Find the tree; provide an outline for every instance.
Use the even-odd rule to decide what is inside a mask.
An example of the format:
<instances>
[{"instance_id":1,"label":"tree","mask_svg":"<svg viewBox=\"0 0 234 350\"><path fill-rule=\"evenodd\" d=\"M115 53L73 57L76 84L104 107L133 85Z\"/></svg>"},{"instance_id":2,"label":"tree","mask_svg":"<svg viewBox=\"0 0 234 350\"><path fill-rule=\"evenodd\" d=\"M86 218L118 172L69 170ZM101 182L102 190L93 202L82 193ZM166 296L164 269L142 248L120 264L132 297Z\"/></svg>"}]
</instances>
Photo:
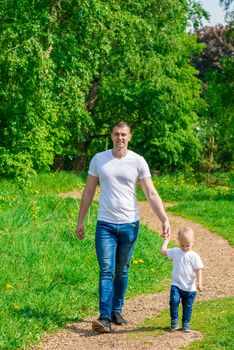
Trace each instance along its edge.
<instances>
[{"instance_id":1,"label":"tree","mask_svg":"<svg viewBox=\"0 0 234 350\"><path fill-rule=\"evenodd\" d=\"M126 118L135 128L132 148L146 156L152 168L163 171L182 169L186 164L192 164L198 156L198 144L195 134L196 113L198 106L200 84L195 76L196 72L190 64L189 60L191 53L200 51L201 46L196 44L196 38L186 33L188 9L184 3L174 1L157 3L157 8L154 0L150 6L143 3L136 8L125 2L121 7L122 13L115 13L112 17L113 22L112 26L118 38L116 44L112 46L108 59L108 66L102 65L99 75L100 79L100 89L93 113L97 135L106 134L108 126L118 119ZM102 143L100 150L104 148Z\"/></svg>"},{"instance_id":2,"label":"tree","mask_svg":"<svg viewBox=\"0 0 234 350\"><path fill-rule=\"evenodd\" d=\"M195 136L196 113L198 108L200 84L195 72L189 61L191 54L199 51L201 46L196 43L195 37L186 33L189 16L200 18L201 14L192 5L197 1L175 0L149 0L142 2L129 0L121 1L109 0L104 2L100 0L43 0L39 2L32 2L28 0L17 1L5 0L0 3L0 16L3 35L0 40L0 72L1 76L0 99L1 130L0 135L1 174L21 174L30 171L37 171L51 166L55 155L61 155L69 161L74 160L78 168L77 156L85 160L86 156L101 148L100 142L107 144L106 136L110 125L118 119L124 118L137 127L133 147L146 155L153 167L168 170L183 168L185 159L190 165L198 156L198 142Z\"/></svg>"},{"instance_id":3,"label":"tree","mask_svg":"<svg viewBox=\"0 0 234 350\"><path fill-rule=\"evenodd\" d=\"M197 39L199 43L204 43L205 46L201 53L193 60L194 65L199 71L199 78L204 81L206 80L205 76L208 71L214 69L220 69L222 65L220 64L223 58L233 57L233 46L230 41L227 35L227 28L224 26L219 24L214 27L205 27L197 31Z\"/></svg>"},{"instance_id":4,"label":"tree","mask_svg":"<svg viewBox=\"0 0 234 350\"><path fill-rule=\"evenodd\" d=\"M220 3L223 7L224 5L225 10L228 10L233 2L233 0L220 0Z\"/></svg>"},{"instance_id":5,"label":"tree","mask_svg":"<svg viewBox=\"0 0 234 350\"><path fill-rule=\"evenodd\" d=\"M200 124L201 128L200 137L204 147L204 164L209 171L220 166L224 169L228 169L233 165L234 143L234 101L233 97L234 79L234 61L233 57L234 51L233 30L231 25L226 27L219 25L214 27L204 27L198 34L198 38L199 42L205 42L206 46L196 61L196 66L200 71L200 76L203 81L203 96L206 102L206 108L201 115L200 120Z\"/></svg>"}]
</instances>

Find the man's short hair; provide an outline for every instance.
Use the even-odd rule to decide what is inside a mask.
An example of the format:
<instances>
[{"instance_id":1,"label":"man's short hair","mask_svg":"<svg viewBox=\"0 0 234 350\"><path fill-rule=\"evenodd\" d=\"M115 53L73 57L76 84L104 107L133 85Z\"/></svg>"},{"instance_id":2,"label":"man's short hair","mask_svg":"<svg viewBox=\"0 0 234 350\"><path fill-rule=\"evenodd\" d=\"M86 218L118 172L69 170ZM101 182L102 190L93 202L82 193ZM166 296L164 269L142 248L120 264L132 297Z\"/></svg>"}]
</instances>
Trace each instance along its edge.
<instances>
[{"instance_id":1,"label":"man's short hair","mask_svg":"<svg viewBox=\"0 0 234 350\"><path fill-rule=\"evenodd\" d=\"M113 125L112 130L112 132L114 128L117 127L128 127L130 132L131 130L131 126L125 121L122 120L117 122Z\"/></svg>"}]
</instances>

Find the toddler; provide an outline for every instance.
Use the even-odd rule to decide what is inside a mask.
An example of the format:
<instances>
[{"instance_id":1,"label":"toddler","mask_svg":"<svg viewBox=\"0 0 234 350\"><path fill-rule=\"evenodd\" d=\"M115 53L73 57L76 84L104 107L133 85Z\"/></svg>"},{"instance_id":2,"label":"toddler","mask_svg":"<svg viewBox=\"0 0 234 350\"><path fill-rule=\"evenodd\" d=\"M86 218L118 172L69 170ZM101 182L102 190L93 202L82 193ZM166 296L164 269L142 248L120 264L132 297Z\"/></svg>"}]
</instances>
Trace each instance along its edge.
<instances>
[{"instance_id":1,"label":"toddler","mask_svg":"<svg viewBox=\"0 0 234 350\"><path fill-rule=\"evenodd\" d=\"M167 249L169 238L168 236L164 237L164 242L161 248L161 254L168 257L169 259L173 260L173 275L171 284L170 299L170 308L171 326L170 330L174 331L179 329L178 320L178 310L181 299L182 301L182 330L185 332L190 332L190 321L192 313L192 307L196 294L196 288L200 293L202 289L202 269L204 266L200 257L197 253L192 250L194 242L194 233L191 227L186 227L179 230L178 235L179 248Z\"/></svg>"}]
</instances>

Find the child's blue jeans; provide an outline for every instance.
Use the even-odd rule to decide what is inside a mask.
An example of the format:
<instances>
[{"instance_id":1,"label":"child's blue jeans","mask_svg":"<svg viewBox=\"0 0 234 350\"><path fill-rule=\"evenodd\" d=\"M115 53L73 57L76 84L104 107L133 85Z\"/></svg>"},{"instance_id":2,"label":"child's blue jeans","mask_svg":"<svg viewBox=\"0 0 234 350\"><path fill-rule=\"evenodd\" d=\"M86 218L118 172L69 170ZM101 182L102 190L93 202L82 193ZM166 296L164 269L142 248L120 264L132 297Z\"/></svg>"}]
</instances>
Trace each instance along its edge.
<instances>
[{"instance_id":1,"label":"child's blue jeans","mask_svg":"<svg viewBox=\"0 0 234 350\"><path fill-rule=\"evenodd\" d=\"M182 316L182 324L183 328L189 328L190 326L190 322L192 314L192 308L194 300L196 296L196 291L184 291L180 289L176 286L172 285L171 287L170 296L170 308L171 326L174 327L179 324L178 323L178 310L180 302L181 299L182 301L182 309L183 307Z\"/></svg>"}]
</instances>

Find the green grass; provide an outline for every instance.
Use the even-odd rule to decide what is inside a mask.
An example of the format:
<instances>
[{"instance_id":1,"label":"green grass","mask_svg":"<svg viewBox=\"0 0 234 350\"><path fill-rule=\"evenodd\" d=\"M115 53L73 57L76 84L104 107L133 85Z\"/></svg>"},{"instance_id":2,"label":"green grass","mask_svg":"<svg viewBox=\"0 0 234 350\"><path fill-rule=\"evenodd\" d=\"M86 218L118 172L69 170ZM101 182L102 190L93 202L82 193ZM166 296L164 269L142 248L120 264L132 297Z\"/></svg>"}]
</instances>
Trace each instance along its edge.
<instances>
[{"instance_id":1,"label":"green grass","mask_svg":"<svg viewBox=\"0 0 234 350\"><path fill-rule=\"evenodd\" d=\"M209 182L198 183L195 177L188 178L181 174L174 176L165 176L154 178L153 177L154 183L164 202L171 202L176 204L176 205L167 209L169 211L173 213L193 220L204 225L206 227L229 241L230 245L234 245L234 172L222 174L218 173L209 178ZM139 197L142 198L142 195L139 190Z\"/></svg>"},{"instance_id":2,"label":"green grass","mask_svg":"<svg viewBox=\"0 0 234 350\"><path fill-rule=\"evenodd\" d=\"M23 187L20 181L21 178L17 179L8 179L0 178L0 195L12 195L21 194L22 192L34 194L58 194L61 192L68 192L82 189L84 185L86 178L86 174L84 173L77 175L77 173L69 172L64 172L60 172L42 173L31 179L30 181L23 183Z\"/></svg>"},{"instance_id":3,"label":"green grass","mask_svg":"<svg viewBox=\"0 0 234 350\"><path fill-rule=\"evenodd\" d=\"M86 175L80 177L73 173L62 173L40 174L23 188L17 181L0 179L0 248L1 258L0 273L1 277L0 288L0 350L24 348L39 341L45 332L52 332L70 322L80 320L96 312L98 308L98 267L95 255L94 238L97 204L93 204L86 219L86 239L80 242L74 234L79 200L59 198L58 193L83 189ZM195 178L188 179L182 175L170 177L154 178L157 188L163 200L175 202L179 204L169 210L184 216L191 217L233 242L233 190L234 178L233 174L218 175L208 184L197 184ZM162 242L161 238L145 226L141 225L140 233L131 265L127 297L153 292L163 288L171 276L171 263L161 257L159 251ZM230 308L226 307L221 300L217 300L217 317L232 331L226 320L232 317ZM197 315L204 317L200 304L196 304ZM219 305L227 310L222 314L219 310ZM209 324L208 318L203 322ZM196 313L192 321L196 321Z\"/></svg>"},{"instance_id":4,"label":"green grass","mask_svg":"<svg viewBox=\"0 0 234 350\"><path fill-rule=\"evenodd\" d=\"M163 259L160 253L160 249L162 244L162 239L155 232L148 229L146 225L141 225L139 235L132 259L130 271L129 276L129 284L127 293L127 297L131 297L136 295L154 293L154 292L163 290L165 287L165 282L167 282L171 276L171 262L166 259Z\"/></svg>"},{"instance_id":5,"label":"green grass","mask_svg":"<svg viewBox=\"0 0 234 350\"><path fill-rule=\"evenodd\" d=\"M0 206L0 250L1 258L0 273L1 277L0 286L0 349L5 350L24 348L39 341L45 332L52 332L70 322L80 320L98 311L98 267L95 254L94 241L95 224L97 213L97 204L93 204L86 218L86 237L85 241L79 241L75 235L75 226L79 204L78 200L59 198L56 194L68 190L75 190L83 181L73 174L62 174L48 175L44 174L37 177L28 189L21 192L13 181L1 181ZM145 226L141 226L139 238L136 247L129 277L130 281L127 297L158 290L163 287L163 282L170 277L170 264L160 256L159 249L162 242L160 237Z\"/></svg>"},{"instance_id":6,"label":"green grass","mask_svg":"<svg viewBox=\"0 0 234 350\"><path fill-rule=\"evenodd\" d=\"M234 330L233 326L234 322L234 315L233 311L234 301L234 297L228 297L226 298L196 303L194 304L192 320L191 321L191 327L196 330L202 333L203 338L195 341L183 349L196 350L196 349L213 350L219 349L220 350L232 350L234 342ZM154 336L154 337L167 331L170 325L169 310L164 310L160 315L146 320L136 331L131 334L131 337L141 336L139 341L144 342L145 337Z\"/></svg>"},{"instance_id":7,"label":"green grass","mask_svg":"<svg viewBox=\"0 0 234 350\"><path fill-rule=\"evenodd\" d=\"M225 239L234 247L234 202L226 200L217 200L219 201L211 200L206 200L197 202L192 200L190 201L182 202L173 207L167 209L174 214L191 219L201 224Z\"/></svg>"}]
</instances>

